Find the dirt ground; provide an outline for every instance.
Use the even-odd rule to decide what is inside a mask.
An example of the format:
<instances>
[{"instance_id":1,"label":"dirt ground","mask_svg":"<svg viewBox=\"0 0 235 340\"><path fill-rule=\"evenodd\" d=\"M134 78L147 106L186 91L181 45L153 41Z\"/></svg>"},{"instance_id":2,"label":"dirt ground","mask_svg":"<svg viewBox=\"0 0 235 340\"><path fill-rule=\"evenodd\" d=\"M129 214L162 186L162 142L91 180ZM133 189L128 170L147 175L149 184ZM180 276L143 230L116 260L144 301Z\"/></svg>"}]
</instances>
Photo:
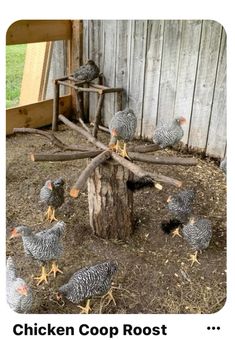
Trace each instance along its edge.
<instances>
[{"instance_id":1,"label":"dirt ground","mask_svg":"<svg viewBox=\"0 0 235 340\"><path fill-rule=\"evenodd\" d=\"M194 215L209 218L213 225L213 236L209 248L199 255L200 265L195 264L192 268L188 259L192 251L184 239L163 234L160 228L161 221L169 217L166 207L166 200L169 195L179 191L175 187L164 185L162 191L150 188L134 193L135 232L128 241L104 240L93 235L89 223L87 195L86 188L76 200L69 196L69 191L86 165L88 160L81 160L62 162L32 162L28 155L33 152L49 152L58 151L43 136L19 134L7 138L7 230L6 234L7 254L13 256L17 270L17 274L26 280L33 290L34 301L31 313L79 313L79 308L66 300L64 306L57 303L55 296L56 289L66 282L74 272L83 267L107 260L114 259L118 261L119 267L114 279L114 295L116 303L103 308L102 313L214 313L222 308L226 300L226 178L215 162L209 159L197 157L198 165L193 167L152 165L139 163L143 168L158 172L183 181L183 186L187 188L192 187L196 189L196 198L193 211ZM13 226L26 225L32 227L35 232L50 227L50 223L44 220L44 210L39 202L39 191L47 179L54 179L62 176L66 183L66 201L57 211L58 218L66 222L66 230L63 240L64 252L59 264L65 275L60 274L54 279L50 276L49 283L37 286L33 277L40 273L39 264L25 255L21 239L9 240L9 233ZM57 136L67 144L86 143L78 134L61 125ZM92 300L92 313L99 313L100 299L96 298ZM182 155L180 151L167 150L155 152L162 155ZM99 132L99 137L104 143L108 141L108 135ZM144 143L136 141L132 143Z\"/></svg>"}]
</instances>

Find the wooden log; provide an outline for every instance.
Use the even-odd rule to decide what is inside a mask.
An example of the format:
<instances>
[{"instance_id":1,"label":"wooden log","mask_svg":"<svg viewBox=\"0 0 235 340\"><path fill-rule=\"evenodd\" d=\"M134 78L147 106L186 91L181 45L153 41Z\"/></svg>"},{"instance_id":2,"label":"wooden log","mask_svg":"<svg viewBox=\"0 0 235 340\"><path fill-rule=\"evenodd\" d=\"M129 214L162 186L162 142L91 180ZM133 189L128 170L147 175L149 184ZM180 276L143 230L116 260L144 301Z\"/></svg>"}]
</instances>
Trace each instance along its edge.
<instances>
[{"instance_id":1,"label":"wooden log","mask_svg":"<svg viewBox=\"0 0 235 340\"><path fill-rule=\"evenodd\" d=\"M76 183L75 183L70 191L70 196L74 198L77 198L79 194L79 193L84 187L90 175L94 172L95 168L105 161L106 160L111 157L111 151L109 150L105 150L99 155L93 159L87 167L83 170L78 179Z\"/></svg>"},{"instance_id":2,"label":"wooden log","mask_svg":"<svg viewBox=\"0 0 235 340\"><path fill-rule=\"evenodd\" d=\"M194 158L190 158L170 157L159 157L147 155L139 153L128 152L128 154L132 160L139 161L143 162L150 163L165 165L173 165L192 166L197 165L197 160Z\"/></svg>"},{"instance_id":3,"label":"wooden log","mask_svg":"<svg viewBox=\"0 0 235 340\"><path fill-rule=\"evenodd\" d=\"M78 119L80 123L85 130L90 133L90 129L88 127L84 122L82 118L80 118Z\"/></svg>"},{"instance_id":4,"label":"wooden log","mask_svg":"<svg viewBox=\"0 0 235 340\"><path fill-rule=\"evenodd\" d=\"M136 145L128 146L128 152L137 152L141 153L152 152L156 151L160 149L158 145L154 144L149 144L147 145Z\"/></svg>"},{"instance_id":5,"label":"wooden log","mask_svg":"<svg viewBox=\"0 0 235 340\"><path fill-rule=\"evenodd\" d=\"M42 130L31 128L14 128L13 131L13 133L32 133L41 135L49 139L53 145L61 149L66 150L83 151L87 151L83 146L71 145L69 146L60 141L53 133L44 131ZM93 150L88 150L91 151L95 151Z\"/></svg>"},{"instance_id":6,"label":"wooden log","mask_svg":"<svg viewBox=\"0 0 235 340\"><path fill-rule=\"evenodd\" d=\"M133 192L127 189L126 184L127 180L133 178L132 173L127 169L123 167L118 163L112 160L108 160L108 161L97 167L88 180L88 196L89 210L90 224L95 235L107 239L121 239L123 240L128 239L133 232L134 227L133 218Z\"/></svg>"},{"instance_id":7,"label":"wooden log","mask_svg":"<svg viewBox=\"0 0 235 340\"><path fill-rule=\"evenodd\" d=\"M182 182L169 177L154 173L150 173L144 170L137 165L132 163L129 161L123 158L114 152L112 152L111 155L112 158L131 171L138 177L149 176L155 181L165 182L165 183L173 185L179 187L182 185ZM68 126L80 133L84 136L92 143L103 150L107 150L108 148L106 145L99 141L93 136L90 133L79 127L62 115L59 115L59 119L65 123Z\"/></svg>"},{"instance_id":8,"label":"wooden log","mask_svg":"<svg viewBox=\"0 0 235 340\"><path fill-rule=\"evenodd\" d=\"M110 134L110 132L108 128L101 125L98 125L98 129L109 134ZM89 124L94 127L94 123L92 122Z\"/></svg>"},{"instance_id":9,"label":"wooden log","mask_svg":"<svg viewBox=\"0 0 235 340\"><path fill-rule=\"evenodd\" d=\"M99 125L101 120L101 112L102 106L104 99L104 94L100 94L99 97L96 111L95 115L95 119L93 131L93 135L96 139L97 138L98 128Z\"/></svg>"},{"instance_id":10,"label":"wooden log","mask_svg":"<svg viewBox=\"0 0 235 340\"><path fill-rule=\"evenodd\" d=\"M31 160L36 162L45 161L65 161L81 159L88 158L92 158L97 156L102 152L98 150L96 152L95 150L93 151L84 152L66 153L50 154L38 153L34 153L30 155Z\"/></svg>"}]
</instances>

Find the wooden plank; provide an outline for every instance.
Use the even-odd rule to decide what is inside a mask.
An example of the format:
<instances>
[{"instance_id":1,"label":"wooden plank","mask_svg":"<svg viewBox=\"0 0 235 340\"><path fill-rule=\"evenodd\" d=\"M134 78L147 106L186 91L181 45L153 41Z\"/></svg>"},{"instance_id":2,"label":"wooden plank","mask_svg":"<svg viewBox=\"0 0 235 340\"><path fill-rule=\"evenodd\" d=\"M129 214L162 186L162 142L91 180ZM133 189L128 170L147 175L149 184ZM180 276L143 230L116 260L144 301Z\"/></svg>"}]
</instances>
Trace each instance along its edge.
<instances>
[{"instance_id":1,"label":"wooden plank","mask_svg":"<svg viewBox=\"0 0 235 340\"><path fill-rule=\"evenodd\" d=\"M162 58L161 75L159 92L158 115L157 120L157 124L171 121L174 115L174 109L176 93L176 89L178 69L179 57L180 46L182 26L182 21L176 20L166 20L164 24L164 34L163 43Z\"/></svg>"},{"instance_id":2,"label":"wooden plank","mask_svg":"<svg viewBox=\"0 0 235 340\"><path fill-rule=\"evenodd\" d=\"M72 35L71 22L70 20L20 20L15 22L8 28L6 36L6 45L15 44L20 44L38 42L42 42L60 40L70 40Z\"/></svg>"},{"instance_id":3,"label":"wooden plank","mask_svg":"<svg viewBox=\"0 0 235 340\"><path fill-rule=\"evenodd\" d=\"M202 34L199 55L199 59L193 104L190 132L189 133L189 141L188 143L189 147L205 150L207 141L208 130L214 90L218 60L222 26L218 22L207 20L203 21Z\"/></svg>"},{"instance_id":4,"label":"wooden plank","mask_svg":"<svg viewBox=\"0 0 235 340\"><path fill-rule=\"evenodd\" d=\"M199 47L201 34L202 20L184 20L182 23L182 30L180 51L178 73L176 88L176 96L174 110L174 117L183 116L187 119L187 123L183 126L184 132L184 136L181 141L187 145L189 131L191 114L192 110L192 106L196 76L198 57Z\"/></svg>"},{"instance_id":5,"label":"wooden plank","mask_svg":"<svg viewBox=\"0 0 235 340\"><path fill-rule=\"evenodd\" d=\"M6 110L6 134L12 134L13 128L18 127L25 127L36 128L44 126L51 124L52 120L53 103L52 99L44 101L9 109ZM61 97L59 103L60 113L68 116L70 112L71 108L71 96L70 95Z\"/></svg>"},{"instance_id":6,"label":"wooden plank","mask_svg":"<svg viewBox=\"0 0 235 340\"><path fill-rule=\"evenodd\" d=\"M116 73L115 86L121 88L124 90L122 98L122 108L125 108L127 103L127 91L129 74L128 73L129 69L128 65L129 61L129 48L131 44L131 20L117 20L117 34L116 57ZM115 112L119 111L118 110L118 104L117 97L115 97Z\"/></svg>"},{"instance_id":7,"label":"wooden plank","mask_svg":"<svg viewBox=\"0 0 235 340\"><path fill-rule=\"evenodd\" d=\"M117 20L104 20L103 23L103 67L104 81L104 85L111 87L115 87L116 67L116 46L117 24ZM114 105L115 95L113 94L105 95L103 106L103 111L105 114L103 118L103 122L105 126L108 126L110 121L112 117L115 112L115 103Z\"/></svg>"},{"instance_id":8,"label":"wooden plank","mask_svg":"<svg viewBox=\"0 0 235 340\"><path fill-rule=\"evenodd\" d=\"M143 104L143 116L142 137L152 139L153 133L156 127L156 122L158 102L161 63L163 36L164 21L151 20L148 24L147 49L146 61L145 76L145 82Z\"/></svg>"},{"instance_id":9,"label":"wooden plank","mask_svg":"<svg viewBox=\"0 0 235 340\"><path fill-rule=\"evenodd\" d=\"M42 43L27 44L26 52L24 68L23 76L21 86L21 91L20 96L19 105L24 105L36 102L42 100L43 94L43 90L48 74L49 69L48 67L51 56L51 43L44 42Z\"/></svg>"},{"instance_id":10,"label":"wooden plank","mask_svg":"<svg viewBox=\"0 0 235 340\"><path fill-rule=\"evenodd\" d=\"M88 38L89 38L88 42L89 46L89 59L90 59L94 60L97 65L98 66L99 66L101 72L103 72L103 21L99 20L89 20L88 25ZM89 118L90 122L93 122L95 118L95 115L98 98L97 94L90 94L89 97Z\"/></svg>"},{"instance_id":11,"label":"wooden plank","mask_svg":"<svg viewBox=\"0 0 235 340\"><path fill-rule=\"evenodd\" d=\"M132 21L132 39L130 61L129 81L128 92L128 99L129 107L134 110L135 114L137 117L137 123L136 136L141 136L142 122L143 99L144 89L144 81L146 54L147 31L147 27L148 23L147 20L138 20L136 21Z\"/></svg>"},{"instance_id":12,"label":"wooden plank","mask_svg":"<svg viewBox=\"0 0 235 340\"><path fill-rule=\"evenodd\" d=\"M216 78L215 91L213 101L209 130L206 152L210 156L223 158L225 153L227 136L226 131L226 117L227 119L226 110L226 62L227 58L226 40L226 34L223 28L222 33L222 37L220 49L219 59L217 73Z\"/></svg>"}]
</instances>

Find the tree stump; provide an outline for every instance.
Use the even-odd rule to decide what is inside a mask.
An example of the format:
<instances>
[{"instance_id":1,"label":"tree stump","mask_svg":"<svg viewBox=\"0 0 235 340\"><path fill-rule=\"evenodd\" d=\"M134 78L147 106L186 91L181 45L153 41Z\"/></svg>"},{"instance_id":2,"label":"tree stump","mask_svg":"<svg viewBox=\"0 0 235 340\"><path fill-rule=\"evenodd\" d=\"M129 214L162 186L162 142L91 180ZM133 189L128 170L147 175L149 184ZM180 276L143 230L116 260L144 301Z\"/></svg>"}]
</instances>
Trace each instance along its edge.
<instances>
[{"instance_id":1,"label":"tree stump","mask_svg":"<svg viewBox=\"0 0 235 340\"><path fill-rule=\"evenodd\" d=\"M125 240L132 234L134 226L133 219L133 192L128 189L126 185L127 180L133 178L133 174L128 170L114 160L108 160L97 167L88 180L88 196L89 210L90 224L95 235L99 236L106 239L120 239Z\"/></svg>"}]
</instances>

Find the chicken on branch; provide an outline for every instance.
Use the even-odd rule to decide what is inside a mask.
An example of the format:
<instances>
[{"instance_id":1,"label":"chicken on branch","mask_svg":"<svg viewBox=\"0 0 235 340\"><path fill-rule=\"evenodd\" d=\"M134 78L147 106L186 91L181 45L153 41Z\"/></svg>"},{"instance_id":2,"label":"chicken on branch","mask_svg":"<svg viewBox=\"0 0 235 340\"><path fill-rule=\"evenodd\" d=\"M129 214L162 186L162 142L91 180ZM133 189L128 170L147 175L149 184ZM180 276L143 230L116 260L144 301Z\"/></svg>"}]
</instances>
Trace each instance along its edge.
<instances>
[{"instance_id":1,"label":"chicken on branch","mask_svg":"<svg viewBox=\"0 0 235 340\"><path fill-rule=\"evenodd\" d=\"M74 75L73 75L76 81L81 81L85 80L87 81L91 81L99 76L100 72L99 68L98 67L93 60L88 60L87 63L79 67L79 69L74 72Z\"/></svg>"},{"instance_id":2,"label":"chicken on branch","mask_svg":"<svg viewBox=\"0 0 235 340\"><path fill-rule=\"evenodd\" d=\"M34 278L38 281L37 285L43 282L48 282L47 278L52 272L55 278L57 272L64 273L57 267L56 261L61 255L63 251L63 248L60 240L65 228L65 223L62 221L60 221L55 224L49 229L41 231L35 234L32 232L32 228L25 226L20 226L13 229L11 233L11 239L15 237L22 237L23 245L26 256L27 255L38 261L42 264L41 272L41 276ZM52 261L52 265L51 270L47 274L45 267L46 262Z\"/></svg>"},{"instance_id":3,"label":"chicken on branch","mask_svg":"<svg viewBox=\"0 0 235 340\"><path fill-rule=\"evenodd\" d=\"M62 178L59 178L54 181L50 180L46 181L45 185L41 188L40 193L40 202L41 202L48 206L48 209L45 215L50 222L57 220L55 216L55 210L61 206L64 202L64 190L63 185L64 187L64 182Z\"/></svg>"},{"instance_id":4,"label":"chicken on branch","mask_svg":"<svg viewBox=\"0 0 235 340\"><path fill-rule=\"evenodd\" d=\"M207 219L199 219L191 218L187 224L183 226L182 232L184 237L189 244L195 251L194 255L190 255L190 257L189 261L192 261L191 265L192 267L196 261L199 265L200 263L197 258L198 251L201 251L207 248L208 248L210 241L212 237L212 232L211 221Z\"/></svg>"},{"instance_id":5,"label":"chicken on branch","mask_svg":"<svg viewBox=\"0 0 235 340\"><path fill-rule=\"evenodd\" d=\"M87 299L88 299L85 307L79 306L81 313L85 313L88 314L91 309L90 306L90 300L91 298L99 295L103 295L101 300L103 303L105 299L108 298L106 305L107 306L112 300L116 306L116 304L112 294L111 284L113 275L117 272L117 263L113 261L109 261L111 262L106 262L92 266L83 268L73 274L69 281L58 289L57 299L61 299L64 297L73 303L77 304Z\"/></svg>"},{"instance_id":6,"label":"chicken on branch","mask_svg":"<svg viewBox=\"0 0 235 340\"><path fill-rule=\"evenodd\" d=\"M109 147L114 150L122 156L122 157L130 159L130 158L127 153L126 147L126 143L131 140L133 139L136 129L137 123L137 119L132 109L127 108L122 111L120 111L116 112L110 122L109 127L111 138L109 143ZM120 140L123 140L124 142L123 148L120 147Z\"/></svg>"},{"instance_id":7,"label":"chicken on branch","mask_svg":"<svg viewBox=\"0 0 235 340\"><path fill-rule=\"evenodd\" d=\"M6 289L7 301L11 309L12 309L16 312L21 313L27 313L31 308L33 299L32 294L32 292L30 288L23 279L16 276L16 272L14 263L12 257L8 257L7 261L6 284Z\"/></svg>"},{"instance_id":8,"label":"chicken on branch","mask_svg":"<svg viewBox=\"0 0 235 340\"><path fill-rule=\"evenodd\" d=\"M153 142L158 145L161 149L165 148L169 146L172 146L178 143L182 138L184 134L184 132L181 125L185 124L187 120L183 117L178 117L180 118L175 118L170 124L168 123L162 124L161 126L156 128L153 135Z\"/></svg>"}]
</instances>

